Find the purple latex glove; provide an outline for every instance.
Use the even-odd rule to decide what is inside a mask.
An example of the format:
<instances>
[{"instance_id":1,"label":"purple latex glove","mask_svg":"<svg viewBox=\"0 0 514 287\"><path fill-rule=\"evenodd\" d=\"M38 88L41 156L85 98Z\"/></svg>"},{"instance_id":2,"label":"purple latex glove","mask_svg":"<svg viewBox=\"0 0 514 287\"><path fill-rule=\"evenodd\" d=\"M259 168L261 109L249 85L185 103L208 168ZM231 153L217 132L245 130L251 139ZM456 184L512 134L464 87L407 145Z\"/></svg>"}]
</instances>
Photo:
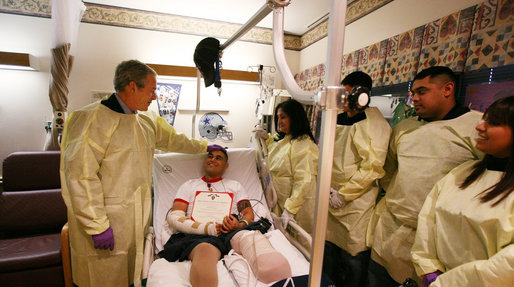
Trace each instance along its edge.
<instances>
[{"instance_id":1,"label":"purple latex glove","mask_svg":"<svg viewBox=\"0 0 514 287\"><path fill-rule=\"evenodd\" d=\"M426 274L423 277L422 282L424 286L424 287L428 287L431 283L435 281L437 277L443 273L443 272L440 271L438 269L437 271L432 273Z\"/></svg>"},{"instance_id":2,"label":"purple latex glove","mask_svg":"<svg viewBox=\"0 0 514 287\"><path fill-rule=\"evenodd\" d=\"M94 242L94 247L97 249L109 249L112 251L114 248L114 242L113 231L111 227L110 226L107 230L102 233L96 235L92 235L92 238Z\"/></svg>"}]
</instances>

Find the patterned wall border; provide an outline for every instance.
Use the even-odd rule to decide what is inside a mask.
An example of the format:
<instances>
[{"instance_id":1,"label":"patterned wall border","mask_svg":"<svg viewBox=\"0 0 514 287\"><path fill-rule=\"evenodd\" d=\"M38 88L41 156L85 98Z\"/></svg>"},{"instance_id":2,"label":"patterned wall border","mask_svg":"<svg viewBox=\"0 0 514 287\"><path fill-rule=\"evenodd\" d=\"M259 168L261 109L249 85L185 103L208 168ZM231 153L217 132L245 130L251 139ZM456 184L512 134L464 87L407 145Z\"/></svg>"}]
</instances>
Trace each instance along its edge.
<instances>
[{"instance_id":1,"label":"patterned wall border","mask_svg":"<svg viewBox=\"0 0 514 287\"><path fill-rule=\"evenodd\" d=\"M357 20L393 1L394 0L355 0L353 1L348 1L349 3L347 7L346 20L346 26ZM301 38L301 50L311 45L320 40L328 35L328 19L327 19L302 35Z\"/></svg>"},{"instance_id":2,"label":"patterned wall border","mask_svg":"<svg viewBox=\"0 0 514 287\"><path fill-rule=\"evenodd\" d=\"M82 22L143 29L176 33L197 35L214 37L224 39L230 38L241 26L240 24L229 23L220 21L209 20L190 17L137 10L87 3L86 2L87 9L83 17ZM254 27L240 39L244 41L268 44L272 44L272 30L266 28ZM300 37L286 34L284 38L285 49L300 50Z\"/></svg>"},{"instance_id":3,"label":"patterned wall border","mask_svg":"<svg viewBox=\"0 0 514 287\"><path fill-rule=\"evenodd\" d=\"M50 0L0 0L0 12L24 15L41 17L50 18L51 16L51 11Z\"/></svg>"},{"instance_id":4,"label":"patterned wall border","mask_svg":"<svg viewBox=\"0 0 514 287\"><path fill-rule=\"evenodd\" d=\"M347 25L367 15L372 12L393 1L394 0L356 0L348 4L346 18L346 23Z\"/></svg>"},{"instance_id":5,"label":"patterned wall border","mask_svg":"<svg viewBox=\"0 0 514 287\"><path fill-rule=\"evenodd\" d=\"M87 9L81 22L159 31L215 37L229 39L242 25L232 23L168 14L138 10L90 3L85 2ZM0 0L0 13L4 13L51 18L51 11L50 0ZM291 35L286 34L284 38L286 49L299 51L327 36L328 32L328 19L301 36ZM394 0L354 0L347 6L347 24L357 20ZM272 29L255 27L242 37L243 41L267 44L272 44Z\"/></svg>"},{"instance_id":6,"label":"patterned wall border","mask_svg":"<svg viewBox=\"0 0 514 287\"><path fill-rule=\"evenodd\" d=\"M327 19L302 35L301 40L301 49L303 49L311 45L324 38L328 35L328 19Z\"/></svg>"}]
</instances>

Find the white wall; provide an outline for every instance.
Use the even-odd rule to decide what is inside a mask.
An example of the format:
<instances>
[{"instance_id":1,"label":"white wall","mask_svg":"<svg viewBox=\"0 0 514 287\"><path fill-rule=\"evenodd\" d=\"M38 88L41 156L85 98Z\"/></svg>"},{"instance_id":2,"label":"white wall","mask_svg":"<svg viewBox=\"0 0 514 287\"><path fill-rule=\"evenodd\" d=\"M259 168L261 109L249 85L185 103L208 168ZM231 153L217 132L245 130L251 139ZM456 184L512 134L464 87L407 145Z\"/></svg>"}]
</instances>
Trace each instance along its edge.
<instances>
[{"instance_id":1,"label":"white wall","mask_svg":"<svg viewBox=\"0 0 514 287\"><path fill-rule=\"evenodd\" d=\"M4 87L1 92L0 111L0 161L13 151L43 150L45 138L44 122L52 119L52 111L48 97L51 36L50 19L4 14L0 14L0 51L26 52L37 56L41 62L41 70L36 72L0 70L0 83ZM189 66L194 66L193 57L194 49L199 41L205 37L83 23L79 27L78 41L75 50L75 60L70 79L70 90L68 110L72 111L91 102L91 91L113 91L112 81L115 67L119 62L129 59L137 59L147 63ZM234 142L222 144L231 147L247 147L254 121L255 101L259 94L258 85L245 83L225 83L222 98L230 112L220 113L229 125L229 129L234 135ZM262 65L274 65L271 45L242 42L236 42L225 50L222 60L224 69L247 71L247 66ZM175 130L191 135L192 112L179 112L175 121ZM286 56L293 72L297 72L300 52L286 51ZM192 97L196 98L196 93L181 93L181 99ZM158 106L154 103L151 108L156 110ZM281 87L280 80L276 86ZM202 113L197 116L198 120Z\"/></svg>"},{"instance_id":2,"label":"white wall","mask_svg":"<svg viewBox=\"0 0 514 287\"><path fill-rule=\"evenodd\" d=\"M152 63L185 66L194 66L193 56L196 45L204 37L180 34L105 26L92 24L81 24L79 35L76 61L70 80L70 110L76 109L90 102L91 90L112 90L112 79L116 65L121 61L126 59L135 58L147 63ZM229 123L229 129L234 133L234 142L222 144L231 147L244 147L248 145L248 141L254 122L255 99L259 94L258 85L245 83L225 83L220 101L224 103L229 111L221 113L222 117ZM274 65L272 50L270 45L259 44L244 42L236 42L225 50L222 58L223 68L234 70L247 70L248 66L253 66L258 64L269 65ZM179 111L174 125L176 130L191 136L192 120L193 112L179 110L188 103L187 107L194 107L196 103L196 90L187 89L181 92L178 107ZM287 56L293 70L298 70L299 52L287 51ZM202 99L216 94L216 89L212 86L208 88L209 94L202 92ZM150 108L157 110L156 102ZM197 122L202 113L197 116Z\"/></svg>"},{"instance_id":3,"label":"white wall","mask_svg":"<svg viewBox=\"0 0 514 287\"><path fill-rule=\"evenodd\" d=\"M347 26L345 30L344 53L345 54L381 41L443 17L476 4L484 2L481 0L405 0L395 0ZM327 53L328 37L325 38L306 48L301 51L300 61L299 65L300 71L325 62Z\"/></svg>"},{"instance_id":4,"label":"white wall","mask_svg":"<svg viewBox=\"0 0 514 287\"><path fill-rule=\"evenodd\" d=\"M20 71L0 69L0 113L0 158L1 162L10 152L28 150L42 150L45 140L45 132L44 128L45 120L52 120L52 111L48 94L49 86L49 75L50 43L49 36L50 20L33 17L9 15L0 13L0 51L30 53L39 59L40 71Z\"/></svg>"}]
</instances>

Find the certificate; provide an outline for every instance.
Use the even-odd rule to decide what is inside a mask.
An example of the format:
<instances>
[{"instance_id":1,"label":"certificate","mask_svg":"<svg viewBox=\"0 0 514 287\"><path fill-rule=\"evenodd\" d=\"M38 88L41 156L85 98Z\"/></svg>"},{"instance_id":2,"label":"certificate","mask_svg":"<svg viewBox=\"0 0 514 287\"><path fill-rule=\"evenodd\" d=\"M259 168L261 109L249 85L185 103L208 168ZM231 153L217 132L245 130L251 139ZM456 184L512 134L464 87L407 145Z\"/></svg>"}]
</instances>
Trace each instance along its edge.
<instances>
[{"instance_id":1,"label":"certificate","mask_svg":"<svg viewBox=\"0 0 514 287\"><path fill-rule=\"evenodd\" d=\"M213 221L218 223L222 222L224 217L230 214L233 198L233 193L221 192L201 191L197 191L194 199L192 211L191 218L195 221L203 223Z\"/></svg>"}]
</instances>

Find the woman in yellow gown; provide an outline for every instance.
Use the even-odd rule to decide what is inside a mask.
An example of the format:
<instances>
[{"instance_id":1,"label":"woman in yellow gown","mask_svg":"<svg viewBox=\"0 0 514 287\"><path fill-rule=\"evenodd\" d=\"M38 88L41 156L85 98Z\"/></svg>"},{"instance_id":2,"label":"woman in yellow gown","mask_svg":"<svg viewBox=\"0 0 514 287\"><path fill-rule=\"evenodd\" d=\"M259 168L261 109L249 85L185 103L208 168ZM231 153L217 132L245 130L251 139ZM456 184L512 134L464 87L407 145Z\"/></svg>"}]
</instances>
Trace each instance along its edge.
<instances>
[{"instance_id":1,"label":"woman in yellow gown","mask_svg":"<svg viewBox=\"0 0 514 287\"><path fill-rule=\"evenodd\" d=\"M482 160L466 162L454 169L436 184L427 198L419 215L416 237L411 253L414 266L418 275L423 278L423 286L440 287L448 286L457 287L514 286L514 155L513 135L514 125L514 95L494 102L484 114L483 121L476 128L478 132L476 147L487 155Z\"/></svg>"},{"instance_id":2,"label":"woman in yellow gown","mask_svg":"<svg viewBox=\"0 0 514 287\"><path fill-rule=\"evenodd\" d=\"M274 120L277 134L267 137L266 144L268 151L268 163L273 185L277 193L277 204L272 210L282 217L282 225L286 228L290 220L295 220L307 233L312 233L314 222L314 211L317 175L319 151L312 133L307 115L303 107L298 101L291 99L279 104L275 109Z\"/></svg>"}]
</instances>

